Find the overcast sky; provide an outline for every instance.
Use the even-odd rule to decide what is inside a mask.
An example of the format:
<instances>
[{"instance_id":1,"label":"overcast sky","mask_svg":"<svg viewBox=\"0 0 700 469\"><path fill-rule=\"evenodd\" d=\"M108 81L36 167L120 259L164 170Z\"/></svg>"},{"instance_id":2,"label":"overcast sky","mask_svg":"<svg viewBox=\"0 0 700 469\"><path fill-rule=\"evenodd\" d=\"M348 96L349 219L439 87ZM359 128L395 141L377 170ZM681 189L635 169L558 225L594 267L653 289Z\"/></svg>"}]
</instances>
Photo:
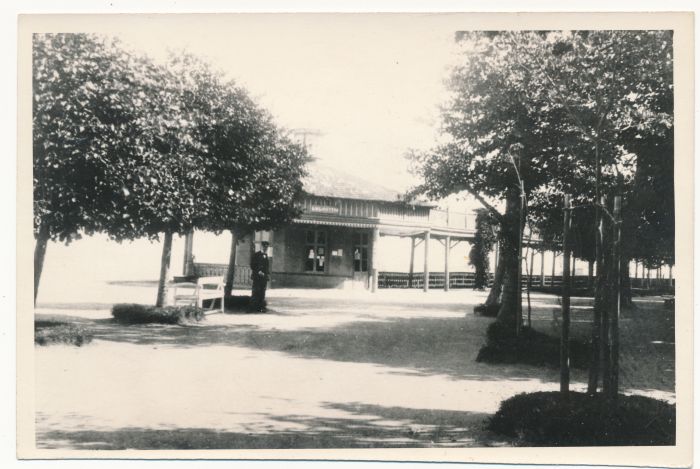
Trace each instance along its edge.
<instances>
[{"instance_id":1,"label":"overcast sky","mask_svg":"<svg viewBox=\"0 0 700 469\"><path fill-rule=\"evenodd\" d=\"M446 98L444 81L455 58L454 30L397 17L390 21L380 16L315 17L273 16L224 17L176 24L161 18L151 18L115 31L132 49L144 51L155 58L164 57L168 49L186 50L204 58L248 89L261 105L271 111L281 125L291 129L313 129L322 135L308 138L313 155L326 164L398 190L407 189L412 182L404 155L408 148L429 148L434 143L439 127L439 106Z\"/></svg>"}]
</instances>

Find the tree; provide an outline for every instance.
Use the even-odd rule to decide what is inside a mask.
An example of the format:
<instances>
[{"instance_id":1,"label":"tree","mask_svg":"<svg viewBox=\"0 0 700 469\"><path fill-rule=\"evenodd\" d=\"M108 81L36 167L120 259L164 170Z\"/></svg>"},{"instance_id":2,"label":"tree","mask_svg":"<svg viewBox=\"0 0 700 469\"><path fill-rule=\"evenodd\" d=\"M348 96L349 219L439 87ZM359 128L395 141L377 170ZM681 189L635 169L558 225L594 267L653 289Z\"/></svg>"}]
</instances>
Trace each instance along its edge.
<instances>
[{"instance_id":1,"label":"tree","mask_svg":"<svg viewBox=\"0 0 700 469\"><path fill-rule=\"evenodd\" d=\"M453 95L444 112L445 143L419 159L420 174L426 179L420 189L435 197L462 190L472 193L499 220L503 242L504 292L497 320L507 322L517 308L513 277L517 270L517 248L513 248L518 208L515 176L520 175L526 190L528 215L532 215L535 228L553 244L559 242L552 227L562 227L562 202L565 194L572 195L574 221L578 210L584 210L581 219L581 234L591 233L586 226L586 207L593 208L596 233L612 232L612 224L603 225L601 221L610 219L611 206L600 204L604 194L610 204L614 196L629 191L635 180L638 188L650 186L649 181L635 176L640 154L649 161L643 149L650 147L645 143L638 149L629 141L659 137L667 143L672 132L672 33L663 31L522 31L504 32L458 33L458 40L466 46L465 63L455 69L450 84ZM611 244L598 237L594 244L597 275L592 354L594 359L589 381L589 392L597 392L599 360L603 358L604 388L611 397L616 394L607 364L614 359L610 342L619 340L609 328L607 280L614 270L606 261ZM500 214L489 200L505 200L506 213ZM581 255L590 256L590 244L589 240L580 246ZM669 177L658 178L658 187L669 189ZM668 169L669 151L662 151L664 163ZM632 229L625 232L625 237L636 235Z\"/></svg>"},{"instance_id":2,"label":"tree","mask_svg":"<svg viewBox=\"0 0 700 469\"><path fill-rule=\"evenodd\" d=\"M188 104L196 107L209 118L201 134L209 155L206 184L199 190L200 197L208 201L208 207L194 223L198 228L215 232L230 231L232 239L225 296L230 296L233 285L236 244L242 236L257 230L271 230L289 222L300 213L296 203L299 199L302 187L301 181L308 155L304 147L291 141L273 121L270 115L258 106L249 96L245 90L211 70L206 64L184 54L190 70L196 64L196 97L198 102Z\"/></svg>"},{"instance_id":3,"label":"tree","mask_svg":"<svg viewBox=\"0 0 700 469\"><path fill-rule=\"evenodd\" d=\"M474 237L474 241L469 252L469 264L475 267L475 289L484 289L488 284L489 263L488 256L492 249L495 241L495 234L493 230L493 223L488 211L484 209L480 209L476 211L476 228Z\"/></svg>"},{"instance_id":4,"label":"tree","mask_svg":"<svg viewBox=\"0 0 700 469\"><path fill-rule=\"evenodd\" d=\"M604 246L605 220L609 217L610 207L602 206L600 197L607 195L608 202L616 195L623 193L632 180L636 168L629 149L623 145L630 142L625 137L630 131L638 136L652 129L655 134L667 135L672 126L672 113L660 103L669 102L668 96L672 87L672 39L670 31L576 31L562 32L509 34L522 70L533 75L533 82L540 83L532 90L545 90L550 105L565 111L565 118L580 134L581 143L588 144L589 151L582 153L581 164L595 184L592 202L595 208L595 226L599 227L595 245L597 271L592 352L593 360L589 377L589 393L596 393L598 382L599 366L602 366L604 392L613 398L618 390L610 384L618 381L609 371L617 366L611 350L616 347L619 340L608 326L611 301L606 286L611 284L612 266L607 264L609 245ZM575 192L583 195L579 187Z\"/></svg>"},{"instance_id":5,"label":"tree","mask_svg":"<svg viewBox=\"0 0 700 469\"><path fill-rule=\"evenodd\" d=\"M125 52L117 41L84 34L36 35L34 47L34 195L36 247L35 254L35 297L48 240L58 239L68 242L84 233L105 232L116 241L145 237L164 240L156 305L164 304L173 234L183 234L195 228L219 231L239 225L253 229L278 223L293 213L293 201L300 188L299 180L305 152L282 137L268 116L254 104L245 91L224 80L206 64L186 54L171 57L167 64L156 64L148 58Z\"/></svg>"},{"instance_id":6,"label":"tree","mask_svg":"<svg viewBox=\"0 0 700 469\"><path fill-rule=\"evenodd\" d=\"M70 242L81 237L81 233L91 234L126 221L118 211L114 195L124 190L120 182L125 178L122 162L131 155L144 152L147 144L143 138L141 116L136 112L148 98L141 89L132 85L141 81L142 63L121 49L118 42L84 34L36 34L33 38L33 176L35 250L34 255L34 299L37 295L48 241Z\"/></svg>"},{"instance_id":7,"label":"tree","mask_svg":"<svg viewBox=\"0 0 700 469\"><path fill-rule=\"evenodd\" d=\"M466 46L465 63L454 70L449 83L453 96L443 112L443 125L447 142L424 154L413 154L418 171L425 181L416 189L436 198L460 191L467 191L481 202L499 224L499 266L502 270L503 281L502 302L496 319L516 331L522 319L518 316L520 289L518 284L521 211L521 181L524 186L525 198L551 183L551 170L560 166L561 147L571 135L569 127L553 126L551 123L561 121L562 111L549 106L544 95L531 96L529 89L532 85L530 76L519 68L506 36L496 33L463 33L457 38ZM499 199L505 201L505 212L499 211L491 201ZM497 272L496 285L501 272Z\"/></svg>"}]
</instances>

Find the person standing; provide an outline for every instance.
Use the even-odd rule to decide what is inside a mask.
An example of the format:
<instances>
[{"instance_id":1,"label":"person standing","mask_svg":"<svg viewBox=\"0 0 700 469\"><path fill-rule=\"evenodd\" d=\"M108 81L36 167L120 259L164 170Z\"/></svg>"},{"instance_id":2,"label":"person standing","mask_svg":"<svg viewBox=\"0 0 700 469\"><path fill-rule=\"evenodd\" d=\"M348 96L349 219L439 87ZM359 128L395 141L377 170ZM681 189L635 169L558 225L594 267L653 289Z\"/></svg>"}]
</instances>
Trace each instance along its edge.
<instances>
[{"instance_id":1,"label":"person standing","mask_svg":"<svg viewBox=\"0 0 700 469\"><path fill-rule=\"evenodd\" d=\"M267 253L269 244L266 240L261 243L261 250L254 253L251 260L252 280L252 292L250 305L253 312L266 312L266 303L265 299L266 289L269 278L269 259Z\"/></svg>"}]
</instances>

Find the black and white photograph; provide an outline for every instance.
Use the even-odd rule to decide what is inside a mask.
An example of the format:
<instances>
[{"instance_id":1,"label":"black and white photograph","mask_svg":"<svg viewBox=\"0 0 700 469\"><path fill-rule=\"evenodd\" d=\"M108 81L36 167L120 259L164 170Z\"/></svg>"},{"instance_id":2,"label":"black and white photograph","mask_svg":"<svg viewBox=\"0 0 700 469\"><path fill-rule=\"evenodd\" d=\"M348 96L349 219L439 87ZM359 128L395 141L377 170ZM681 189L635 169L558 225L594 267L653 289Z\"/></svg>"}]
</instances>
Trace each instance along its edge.
<instances>
[{"instance_id":1,"label":"black and white photograph","mask_svg":"<svg viewBox=\"0 0 700 469\"><path fill-rule=\"evenodd\" d=\"M18 264L23 264L25 282L18 288L18 379L19 457L276 459L283 457L319 459L526 462L511 450L554 447L566 463L670 465L690 462L692 353L692 14L511 15L507 14L298 14L108 15L23 15L19 22L19 95ZM385 457L367 450L398 450Z\"/></svg>"}]
</instances>

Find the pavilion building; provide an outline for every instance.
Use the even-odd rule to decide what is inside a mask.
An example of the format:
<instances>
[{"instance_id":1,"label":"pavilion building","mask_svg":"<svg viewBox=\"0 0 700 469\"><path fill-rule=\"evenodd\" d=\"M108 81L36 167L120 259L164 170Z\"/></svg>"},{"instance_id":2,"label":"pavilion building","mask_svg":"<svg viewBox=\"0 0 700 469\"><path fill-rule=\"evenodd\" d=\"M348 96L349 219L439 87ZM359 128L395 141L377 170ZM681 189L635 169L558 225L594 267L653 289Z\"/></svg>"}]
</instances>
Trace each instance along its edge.
<instances>
[{"instance_id":1,"label":"pavilion building","mask_svg":"<svg viewBox=\"0 0 700 469\"><path fill-rule=\"evenodd\" d=\"M450 285L449 259L451 250L460 242L474 240L474 215L440 210L433 204L417 201L405 202L400 193L324 166L312 164L303 182L303 195L300 202L303 213L290 224L273 232L257 232L237 242L234 281L236 287L244 287L250 284L250 258L264 240L270 242L271 274L271 287L334 288L375 289L380 285L377 264L379 237L388 236L411 238L410 267L407 277L409 283L421 284L426 291L431 285L428 259L431 239L437 239L444 249L444 271L440 273L446 290ZM184 273L197 276L224 275L228 267L223 264L200 264L194 262L192 234L185 241ZM423 249L423 266L414 266L416 249Z\"/></svg>"}]
</instances>

